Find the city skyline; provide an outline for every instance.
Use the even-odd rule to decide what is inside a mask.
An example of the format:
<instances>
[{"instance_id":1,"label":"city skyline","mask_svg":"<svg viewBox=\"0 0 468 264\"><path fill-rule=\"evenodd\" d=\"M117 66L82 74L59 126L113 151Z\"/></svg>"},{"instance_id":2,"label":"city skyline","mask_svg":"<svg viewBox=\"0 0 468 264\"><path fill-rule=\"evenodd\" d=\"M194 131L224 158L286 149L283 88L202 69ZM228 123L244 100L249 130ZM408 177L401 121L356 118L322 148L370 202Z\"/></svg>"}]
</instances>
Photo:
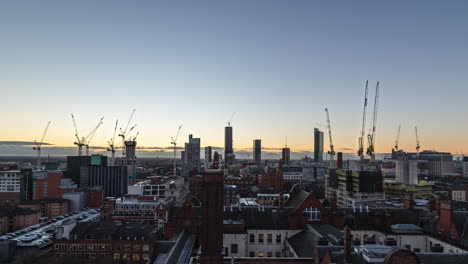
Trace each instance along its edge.
<instances>
[{"instance_id":1,"label":"city skyline","mask_svg":"<svg viewBox=\"0 0 468 264\"><path fill-rule=\"evenodd\" d=\"M237 7L232 3L211 3L189 4L184 10L170 3L143 2L131 6L114 0L112 6L87 2L69 4L48 2L24 6L14 3L2 3L0 11L0 66L2 97L7 99L0 106L2 129L0 141L32 141L40 137L47 122L52 121L45 141L56 146L72 146L75 138L70 113L76 116L80 133L87 134L104 115L104 124L97 132L92 145L103 147L112 136L115 120L124 125L132 110L136 109L134 121L139 132L138 146L170 148L170 138L176 134L179 125L183 124L179 140L181 147L190 133L201 139L201 146L223 146L225 126L232 113L237 112L232 122L234 149L249 149L253 139L262 139L262 146L278 150L284 146L286 135L292 152L313 151L315 126L326 133L325 107L329 108L334 142L337 151L352 153L357 149L362 113L362 105L365 80L369 79L370 89L380 80L381 89L376 148L377 153L390 153L401 123L400 148L413 153L416 146L414 126L418 126L422 149L432 149L460 154L468 149L468 142L464 139L468 126L464 121L468 108L464 100L468 98L467 57L468 38L465 33L467 4L461 1L441 4L433 1L384 3L362 2L345 4L296 2L285 4L275 1L260 1ZM328 137L325 133L324 148L328 150ZM370 103L368 113L373 109Z\"/></svg>"}]
</instances>

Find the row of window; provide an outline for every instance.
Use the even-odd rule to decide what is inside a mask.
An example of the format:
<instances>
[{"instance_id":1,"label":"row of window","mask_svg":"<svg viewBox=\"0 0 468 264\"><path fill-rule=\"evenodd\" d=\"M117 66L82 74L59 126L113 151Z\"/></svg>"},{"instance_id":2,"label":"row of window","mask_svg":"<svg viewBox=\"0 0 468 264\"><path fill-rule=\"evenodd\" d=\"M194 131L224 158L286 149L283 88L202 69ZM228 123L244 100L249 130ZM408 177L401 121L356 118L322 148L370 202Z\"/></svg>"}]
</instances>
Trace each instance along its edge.
<instances>
[{"instance_id":1,"label":"row of window","mask_svg":"<svg viewBox=\"0 0 468 264\"><path fill-rule=\"evenodd\" d=\"M118 253L114 253L113 259L116 260L121 260L119 259L126 260L132 260L136 261L141 260L145 260L145 261L149 260L149 254L128 254L126 253L122 254Z\"/></svg>"},{"instance_id":2,"label":"row of window","mask_svg":"<svg viewBox=\"0 0 468 264\"><path fill-rule=\"evenodd\" d=\"M261 252L257 252L257 257L265 257L265 252L259 251ZM266 252L266 257L273 257L273 252ZM275 255L275 257L282 257L282 253L280 252L276 252ZM255 257L255 252L249 252L249 257Z\"/></svg>"},{"instance_id":3,"label":"row of window","mask_svg":"<svg viewBox=\"0 0 468 264\"><path fill-rule=\"evenodd\" d=\"M273 234L267 234L266 239L268 244L272 243L273 239ZM258 243L264 243L264 234L258 234ZM255 243L255 234L250 234L249 237L249 242L251 243ZM276 235L275 239L277 244L280 243L281 243L281 234L276 234Z\"/></svg>"},{"instance_id":4,"label":"row of window","mask_svg":"<svg viewBox=\"0 0 468 264\"><path fill-rule=\"evenodd\" d=\"M111 245L109 244L56 244L54 249L61 251L110 251L111 249ZM149 245L143 245L143 246L138 244L134 245L130 245L127 244L123 245L122 250L127 251L138 251L142 250L145 251L149 251ZM117 243L114 247L114 250L121 250L121 245Z\"/></svg>"}]
</instances>

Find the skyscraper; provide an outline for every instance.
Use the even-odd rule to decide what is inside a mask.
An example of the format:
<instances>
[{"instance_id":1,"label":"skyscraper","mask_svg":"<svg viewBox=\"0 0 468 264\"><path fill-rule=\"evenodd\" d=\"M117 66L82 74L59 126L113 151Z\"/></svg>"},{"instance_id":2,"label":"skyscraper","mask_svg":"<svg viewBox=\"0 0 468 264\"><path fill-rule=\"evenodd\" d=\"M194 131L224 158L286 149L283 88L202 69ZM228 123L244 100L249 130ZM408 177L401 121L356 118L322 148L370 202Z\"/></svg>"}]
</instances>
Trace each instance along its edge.
<instances>
[{"instance_id":1,"label":"skyscraper","mask_svg":"<svg viewBox=\"0 0 468 264\"><path fill-rule=\"evenodd\" d=\"M284 165L289 165L290 159L290 148L289 148L286 147L282 149L282 160Z\"/></svg>"},{"instance_id":2,"label":"skyscraper","mask_svg":"<svg viewBox=\"0 0 468 264\"><path fill-rule=\"evenodd\" d=\"M323 158L324 144L324 133L319 130L318 128L314 128L314 161L317 162L322 162Z\"/></svg>"},{"instance_id":3,"label":"skyscraper","mask_svg":"<svg viewBox=\"0 0 468 264\"><path fill-rule=\"evenodd\" d=\"M189 142L185 144L184 165L185 169L185 175L189 175L190 173L195 172L197 173L201 171L200 154L200 142L201 142L200 138L193 138L193 134L189 134Z\"/></svg>"},{"instance_id":4,"label":"skyscraper","mask_svg":"<svg viewBox=\"0 0 468 264\"><path fill-rule=\"evenodd\" d=\"M233 160L233 138L232 140L233 133L232 128L231 126L227 126L226 128L225 126L225 153L224 157L227 164L231 164Z\"/></svg>"},{"instance_id":5,"label":"skyscraper","mask_svg":"<svg viewBox=\"0 0 468 264\"><path fill-rule=\"evenodd\" d=\"M261 162L261 140L259 139L257 139L253 141L253 153L254 163L260 164Z\"/></svg>"},{"instance_id":6,"label":"skyscraper","mask_svg":"<svg viewBox=\"0 0 468 264\"><path fill-rule=\"evenodd\" d=\"M205 158L204 156L205 162L212 162L212 146L209 146L205 147Z\"/></svg>"}]
</instances>

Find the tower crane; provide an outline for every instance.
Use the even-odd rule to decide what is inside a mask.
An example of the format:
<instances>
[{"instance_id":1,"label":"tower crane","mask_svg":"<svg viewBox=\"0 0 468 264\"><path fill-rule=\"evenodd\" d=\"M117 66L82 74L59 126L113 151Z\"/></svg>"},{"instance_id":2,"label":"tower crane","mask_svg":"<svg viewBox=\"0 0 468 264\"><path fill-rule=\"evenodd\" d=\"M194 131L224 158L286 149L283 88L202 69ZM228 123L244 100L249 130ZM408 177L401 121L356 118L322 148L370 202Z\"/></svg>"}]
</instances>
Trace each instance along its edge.
<instances>
[{"instance_id":1,"label":"tower crane","mask_svg":"<svg viewBox=\"0 0 468 264\"><path fill-rule=\"evenodd\" d=\"M227 122L229 127L231 126L231 123L235 115L235 112L233 112L231 116Z\"/></svg>"},{"instance_id":2,"label":"tower crane","mask_svg":"<svg viewBox=\"0 0 468 264\"><path fill-rule=\"evenodd\" d=\"M395 142L395 146L394 147L396 151L398 150L398 146L400 134L401 125L399 125L397 135Z\"/></svg>"},{"instance_id":3,"label":"tower crane","mask_svg":"<svg viewBox=\"0 0 468 264\"><path fill-rule=\"evenodd\" d=\"M118 120L116 120L113 136L112 137L108 142L109 147L106 150L111 152L111 165L114 165L115 159L115 146L116 148L115 142L115 138L117 130L118 124Z\"/></svg>"},{"instance_id":4,"label":"tower crane","mask_svg":"<svg viewBox=\"0 0 468 264\"><path fill-rule=\"evenodd\" d=\"M35 139L34 141L35 147L33 147L33 150L37 150L37 165L40 166L41 164L41 147L42 145L46 134L49 126L51 122L49 121L46 126L41 138L39 142L38 143Z\"/></svg>"},{"instance_id":5,"label":"tower crane","mask_svg":"<svg viewBox=\"0 0 468 264\"><path fill-rule=\"evenodd\" d=\"M125 142L126 138L134 128L136 126L131 127L129 131L129 126L131 121L133 118L135 111L135 109L134 108L125 127L125 129L120 128L120 132L118 136L122 138L121 142L122 146L122 156L126 155L125 154Z\"/></svg>"},{"instance_id":6,"label":"tower crane","mask_svg":"<svg viewBox=\"0 0 468 264\"><path fill-rule=\"evenodd\" d=\"M368 147L366 152L370 157L370 166L371 170L375 170L376 169L375 162L375 144L376 138L375 140L376 135L376 131L377 115L378 109L379 89L379 82L377 82L374 103L374 108L372 124L371 132L368 135Z\"/></svg>"},{"instance_id":7,"label":"tower crane","mask_svg":"<svg viewBox=\"0 0 468 264\"><path fill-rule=\"evenodd\" d=\"M366 80L365 92L364 105L363 110L363 114L362 127L360 136L358 140L359 148L357 153L360 158L361 171L362 169L363 171L364 159L364 137L366 122L367 101L368 93L368 81Z\"/></svg>"},{"instance_id":8,"label":"tower crane","mask_svg":"<svg viewBox=\"0 0 468 264\"><path fill-rule=\"evenodd\" d=\"M173 146L174 157L173 162L173 174L175 177L177 173L176 168L176 153L177 149L176 148L177 144L177 140L182 126L181 124L178 129L178 131L175 137L176 138L171 137L171 143Z\"/></svg>"},{"instance_id":9,"label":"tower crane","mask_svg":"<svg viewBox=\"0 0 468 264\"><path fill-rule=\"evenodd\" d=\"M335 168L335 164L334 157L336 153L335 154L334 146L332 142L332 138L331 127L330 123L329 112L327 108L325 108L326 116L327 120L327 124L329 136L330 151L329 149L328 153L330 157L330 168Z\"/></svg>"},{"instance_id":10,"label":"tower crane","mask_svg":"<svg viewBox=\"0 0 468 264\"><path fill-rule=\"evenodd\" d=\"M102 117L98 123L98 124L88 135L85 139L85 145L84 145L86 148L86 155L89 156L89 147L94 136L98 129L103 123L103 121L104 117Z\"/></svg>"},{"instance_id":11,"label":"tower crane","mask_svg":"<svg viewBox=\"0 0 468 264\"><path fill-rule=\"evenodd\" d=\"M75 135L76 141L73 143L78 146L78 156L82 156L82 147L85 146L86 142L85 144L86 141L84 137L80 137L78 133L77 124L76 126L76 121L73 114L71 114L71 115L73 122L75 131Z\"/></svg>"},{"instance_id":12,"label":"tower crane","mask_svg":"<svg viewBox=\"0 0 468 264\"><path fill-rule=\"evenodd\" d=\"M416 149L417 157L419 157L420 143L418 136L418 133L417 126L415 126L416 143Z\"/></svg>"}]
</instances>

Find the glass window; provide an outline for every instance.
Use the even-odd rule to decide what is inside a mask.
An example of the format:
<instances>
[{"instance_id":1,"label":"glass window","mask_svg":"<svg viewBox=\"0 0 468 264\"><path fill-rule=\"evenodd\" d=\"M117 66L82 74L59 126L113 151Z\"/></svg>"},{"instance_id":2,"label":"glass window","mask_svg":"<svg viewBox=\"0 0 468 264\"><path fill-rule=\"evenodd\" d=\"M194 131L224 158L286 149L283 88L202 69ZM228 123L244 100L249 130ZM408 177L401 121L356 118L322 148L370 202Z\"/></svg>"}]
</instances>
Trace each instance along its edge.
<instances>
[{"instance_id":1,"label":"glass window","mask_svg":"<svg viewBox=\"0 0 468 264\"><path fill-rule=\"evenodd\" d=\"M114 260L120 260L120 254L118 253L114 253Z\"/></svg>"},{"instance_id":2,"label":"glass window","mask_svg":"<svg viewBox=\"0 0 468 264\"><path fill-rule=\"evenodd\" d=\"M258 237L258 241L259 243L263 243L264 241L264 234L259 234Z\"/></svg>"},{"instance_id":3,"label":"glass window","mask_svg":"<svg viewBox=\"0 0 468 264\"><path fill-rule=\"evenodd\" d=\"M149 254L142 254L142 259L145 260L149 260Z\"/></svg>"},{"instance_id":4,"label":"glass window","mask_svg":"<svg viewBox=\"0 0 468 264\"><path fill-rule=\"evenodd\" d=\"M262 252L258 252L258 257L264 257L264 253Z\"/></svg>"},{"instance_id":5,"label":"glass window","mask_svg":"<svg viewBox=\"0 0 468 264\"><path fill-rule=\"evenodd\" d=\"M272 257L273 255L273 253L271 252L267 252L267 257Z\"/></svg>"},{"instance_id":6,"label":"glass window","mask_svg":"<svg viewBox=\"0 0 468 264\"><path fill-rule=\"evenodd\" d=\"M281 234L276 234L276 243L281 243Z\"/></svg>"},{"instance_id":7,"label":"glass window","mask_svg":"<svg viewBox=\"0 0 468 264\"><path fill-rule=\"evenodd\" d=\"M254 234L250 234L249 237L249 239L250 243L254 243L255 241L255 235Z\"/></svg>"},{"instance_id":8,"label":"glass window","mask_svg":"<svg viewBox=\"0 0 468 264\"><path fill-rule=\"evenodd\" d=\"M140 260L140 255L138 254L133 254L132 260Z\"/></svg>"},{"instance_id":9,"label":"glass window","mask_svg":"<svg viewBox=\"0 0 468 264\"><path fill-rule=\"evenodd\" d=\"M131 246L127 244L126 245L125 244L123 248L124 250L125 251L130 251L131 250Z\"/></svg>"},{"instance_id":10,"label":"glass window","mask_svg":"<svg viewBox=\"0 0 468 264\"><path fill-rule=\"evenodd\" d=\"M125 260L129 260L130 258L130 254L123 254L123 255L122 259Z\"/></svg>"},{"instance_id":11,"label":"glass window","mask_svg":"<svg viewBox=\"0 0 468 264\"><path fill-rule=\"evenodd\" d=\"M134 245L133 248L135 251L139 251L140 249L140 245Z\"/></svg>"},{"instance_id":12,"label":"glass window","mask_svg":"<svg viewBox=\"0 0 468 264\"><path fill-rule=\"evenodd\" d=\"M268 244L272 243L272 234L267 234L267 243L270 243Z\"/></svg>"},{"instance_id":13,"label":"glass window","mask_svg":"<svg viewBox=\"0 0 468 264\"><path fill-rule=\"evenodd\" d=\"M276 252L276 257L281 257L281 252Z\"/></svg>"},{"instance_id":14,"label":"glass window","mask_svg":"<svg viewBox=\"0 0 468 264\"><path fill-rule=\"evenodd\" d=\"M314 208L310 207L305 209L304 212L305 213L309 216L308 219L310 221L319 221L320 219L320 210L319 212L318 208Z\"/></svg>"},{"instance_id":15,"label":"glass window","mask_svg":"<svg viewBox=\"0 0 468 264\"><path fill-rule=\"evenodd\" d=\"M253 252L249 252L249 257L255 257L255 253Z\"/></svg>"},{"instance_id":16,"label":"glass window","mask_svg":"<svg viewBox=\"0 0 468 264\"><path fill-rule=\"evenodd\" d=\"M149 251L149 245L143 245L143 251Z\"/></svg>"},{"instance_id":17,"label":"glass window","mask_svg":"<svg viewBox=\"0 0 468 264\"><path fill-rule=\"evenodd\" d=\"M231 244L231 254L235 254L238 253L238 245L236 244Z\"/></svg>"}]
</instances>

